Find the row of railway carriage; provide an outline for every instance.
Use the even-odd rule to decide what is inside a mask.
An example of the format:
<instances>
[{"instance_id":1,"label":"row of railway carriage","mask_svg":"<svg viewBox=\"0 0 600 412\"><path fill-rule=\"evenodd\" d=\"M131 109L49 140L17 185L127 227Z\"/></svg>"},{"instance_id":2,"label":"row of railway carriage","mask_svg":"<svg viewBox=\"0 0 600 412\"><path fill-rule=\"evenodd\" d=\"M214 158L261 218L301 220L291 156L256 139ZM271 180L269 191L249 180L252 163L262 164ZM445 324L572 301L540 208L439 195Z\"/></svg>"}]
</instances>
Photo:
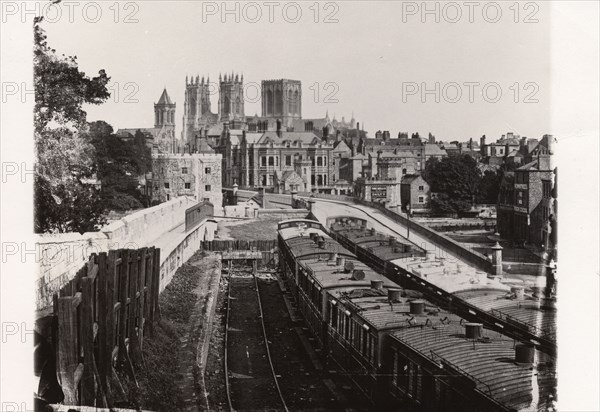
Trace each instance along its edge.
<instances>
[{"instance_id":1,"label":"row of railway carriage","mask_svg":"<svg viewBox=\"0 0 600 412\"><path fill-rule=\"evenodd\" d=\"M442 411L553 411L556 394L555 362L553 357L536 349L530 342L521 342L503 333L489 329L482 323L470 321L425 298L422 292L404 287L366 265L355 254L333 239L318 221L300 219L279 222L278 237L282 268L309 329L326 357L351 378L359 389L365 393L379 409ZM405 259L426 261L428 252L404 239L394 240L381 238L376 244ZM354 222L361 226L366 229L365 222Z\"/></svg>"}]
</instances>

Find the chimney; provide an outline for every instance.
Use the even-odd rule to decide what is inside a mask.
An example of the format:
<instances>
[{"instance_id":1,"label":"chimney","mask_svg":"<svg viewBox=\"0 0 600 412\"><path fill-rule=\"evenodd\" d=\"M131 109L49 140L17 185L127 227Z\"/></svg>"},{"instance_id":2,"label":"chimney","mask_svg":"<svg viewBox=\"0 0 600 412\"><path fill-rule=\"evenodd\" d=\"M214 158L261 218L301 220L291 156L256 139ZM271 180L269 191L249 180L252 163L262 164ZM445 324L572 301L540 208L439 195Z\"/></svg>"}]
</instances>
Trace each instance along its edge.
<instances>
[{"instance_id":1,"label":"chimney","mask_svg":"<svg viewBox=\"0 0 600 412\"><path fill-rule=\"evenodd\" d=\"M479 323L465 323L465 335L467 339L477 339L481 337L482 337L483 328L483 324Z\"/></svg>"},{"instance_id":2,"label":"chimney","mask_svg":"<svg viewBox=\"0 0 600 412\"><path fill-rule=\"evenodd\" d=\"M336 266L343 267L345 266L345 258L340 256L339 255L336 259Z\"/></svg>"},{"instance_id":3,"label":"chimney","mask_svg":"<svg viewBox=\"0 0 600 412\"><path fill-rule=\"evenodd\" d=\"M410 308L410 314L418 315L422 315L424 312L425 306L425 302L421 300L417 300L409 302Z\"/></svg>"},{"instance_id":4,"label":"chimney","mask_svg":"<svg viewBox=\"0 0 600 412\"><path fill-rule=\"evenodd\" d=\"M327 126L324 126L322 130L322 138L323 140L327 140L328 136L329 130Z\"/></svg>"},{"instance_id":5,"label":"chimney","mask_svg":"<svg viewBox=\"0 0 600 412\"><path fill-rule=\"evenodd\" d=\"M337 253L333 252L332 251L329 255L329 262L331 262L332 263L337 261Z\"/></svg>"},{"instance_id":6,"label":"chimney","mask_svg":"<svg viewBox=\"0 0 600 412\"><path fill-rule=\"evenodd\" d=\"M383 280L372 280L371 283L371 288L375 290L383 290L383 284L384 284Z\"/></svg>"},{"instance_id":7,"label":"chimney","mask_svg":"<svg viewBox=\"0 0 600 412\"><path fill-rule=\"evenodd\" d=\"M344 267L344 273L349 273L354 270L354 266L353 262L349 261L343 263Z\"/></svg>"},{"instance_id":8,"label":"chimney","mask_svg":"<svg viewBox=\"0 0 600 412\"><path fill-rule=\"evenodd\" d=\"M515 362L521 364L533 364L535 357L535 349L533 345L520 343L515 346Z\"/></svg>"},{"instance_id":9,"label":"chimney","mask_svg":"<svg viewBox=\"0 0 600 412\"><path fill-rule=\"evenodd\" d=\"M388 141L390 138L390 132L388 131L384 131L383 134L383 139L384 141Z\"/></svg>"},{"instance_id":10,"label":"chimney","mask_svg":"<svg viewBox=\"0 0 600 412\"><path fill-rule=\"evenodd\" d=\"M352 271L352 274L351 279L354 280L359 281L364 280L365 276L364 270L356 269Z\"/></svg>"},{"instance_id":11,"label":"chimney","mask_svg":"<svg viewBox=\"0 0 600 412\"><path fill-rule=\"evenodd\" d=\"M388 300L391 302L399 302L401 297L401 289L393 288L388 288Z\"/></svg>"},{"instance_id":12,"label":"chimney","mask_svg":"<svg viewBox=\"0 0 600 412\"><path fill-rule=\"evenodd\" d=\"M515 296L517 300L524 300L524 287L522 286L512 286L511 289L511 294L512 292Z\"/></svg>"},{"instance_id":13,"label":"chimney","mask_svg":"<svg viewBox=\"0 0 600 412\"><path fill-rule=\"evenodd\" d=\"M468 145L469 150L472 150L473 148L473 140L474 139L470 138Z\"/></svg>"},{"instance_id":14,"label":"chimney","mask_svg":"<svg viewBox=\"0 0 600 412\"><path fill-rule=\"evenodd\" d=\"M378 139L382 139L382 134L381 130L378 130L375 135L375 138Z\"/></svg>"}]
</instances>

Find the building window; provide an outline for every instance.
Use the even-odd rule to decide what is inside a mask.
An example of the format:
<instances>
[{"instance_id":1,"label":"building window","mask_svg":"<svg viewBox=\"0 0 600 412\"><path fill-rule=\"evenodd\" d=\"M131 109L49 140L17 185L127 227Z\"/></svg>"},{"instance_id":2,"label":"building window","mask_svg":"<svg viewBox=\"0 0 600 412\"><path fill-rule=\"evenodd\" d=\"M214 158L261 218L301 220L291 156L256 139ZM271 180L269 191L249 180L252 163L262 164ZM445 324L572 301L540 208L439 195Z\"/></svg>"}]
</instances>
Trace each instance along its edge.
<instances>
[{"instance_id":1,"label":"building window","mask_svg":"<svg viewBox=\"0 0 600 412\"><path fill-rule=\"evenodd\" d=\"M205 191L209 192L210 190L211 192L211 185L205 185Z\"/></svg>"},{"instance_id":2,"label":"building window","mask_svg":"<svg viewBox=\"0 0 600 412\"><path fill-rule=\"evenodd\" d=\"M170 183L166 182L164 184L164 188L167 189L171 188L170 187Z\"/></svg>"},{"instance_id":3,"label":"building window","mask_svg":"<svg viewBox=\"0 0 600 412\"><path fill-rule=\"evenodd\" d=\"M265 166L267 165L267 161L266 156L262 156L261 159L261 166Z\"/></svg>"},{"instance_id":4,"label":"building window","mask_svg":"<svg viewBox=\"0 0 600 412\"><path fill-rule=\"evenodd\" d=\"M404 176L407 172L407 169L405 168L402 169L402 173Z\"/></svg>"},{"instance_id":5,"label":"building window","mask_svg":"<svg viewBox=\"0 0 600 412\"><path fill-rule=\"evenodd\" d=\"M186 167L182 167L181 169L181 173L184 174L188 174L188 168Z\"/></svg>"},{"instance_id":6,"label":"building window","mask_svg":"<svg viewBox=\"0 0 600 412\"><path fill-rule=\"evenodd\" d=\"M323 165L322 161L322 157L318 156L317 159L317 166L321 166Z\"/></svg>"},{"instance_id":7,"label":"building window","mask_svg":"<svg viewBox=\"0 0 600 412\"><path fill-rule=\"evenodd\" d=\"M191 189L191 183L185 183L184 185L185 189Z\"/></svg>"},{"instance_id":8,"label":"building window","mask_svg":"<svg viewBox=\"0 0 600 412\"><path fill-rule=\"evenodd\" d=\"M543 191L543 198L547 198L546 199L551 197L551 182L549 181L542 181Z\"/></svg>"},{"instance_id":9,"label":"building window","mask_svg":"<svg viewBox=\"0 0 600 412\"><path fill-rule=\"evenodd\" d=\"M418 187L419 192L420 191L424 191L424 185L423 187L422 185Z\"/></svg>"},{"instance_id":10,"label":"building window","mask_svg":"<svg viewBox=\"0 0 600 412\"><path fill-rule=\"evenodd\" d=\"M290 155L286 155L285 158L285 165L287 166L291 166L292 163L291 162L292 156Z\"/></svg>"},{"instance_id":11,"label":"building window","mask_svg":"<svg viewBox=\"0 0 600 412\"><path fill-rule=\"evenodd\" d=\"M274 158L273 156L269 156L268 161L268 165L270 166L274 166Z\"/></svg>"},{"instance_id":12,"label":"building window","mask_svg":"<svg viewBox=\"0 0 600 412\"><path fill-rule=\"evenodd\" d=\"M205 174L211 174L211 169L210 167L206 167L205 170Z\"/></svg>"},{"instance_id":13,"label":"building window","mask_svg":"<svg viewBox=\"0 0 600 412\"><path fill-rule=\"evenodd\" d=\"M424 196L419 196L418 199L418 203L421 204L425 203L425 201Z\"/></svg>"},{"instance_id":14,"label":"building window","mask_svg":"<svg viewBox=\"0 0 600 412\"><path fill-rule=\"evenodd\" d=\"M262 175L262 185L265 186L267 185L267 175Z\"/></svg>"}]
</instances>

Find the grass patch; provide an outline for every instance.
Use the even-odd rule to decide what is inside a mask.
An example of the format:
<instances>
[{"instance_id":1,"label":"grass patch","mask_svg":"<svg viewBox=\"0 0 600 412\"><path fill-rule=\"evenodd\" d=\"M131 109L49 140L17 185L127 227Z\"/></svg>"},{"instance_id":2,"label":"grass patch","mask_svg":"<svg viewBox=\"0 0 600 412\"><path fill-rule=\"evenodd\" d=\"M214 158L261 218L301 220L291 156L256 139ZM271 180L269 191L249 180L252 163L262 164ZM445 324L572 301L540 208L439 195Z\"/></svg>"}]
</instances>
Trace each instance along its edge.
<instances>
[{"instance_id":1,"label":"grass patch","mask_svg":"<svg viewBox=\"0 0 600 412\"><path fill-rule=\"evenodd\" d=\"M228 225L228 229L230 230L230 237L237 240L271 240L277 238L277 225L279 221L284 220L280 217L273 217L269 218L261 218L254 220L244 221L240 223L236 222L232 225Z\"/></svg>"},{"instance_id":2,"label":"grass patch","mask_svg":"<svg viewBox=\"0 0 600 412\"><path fill-rule=\"evenodd\" d=\"M189 327L188 323L197 298L193 291L199 284L198 268L189 263L204 256L203 252L198 252L188 262L178 269L171 282L160 295L159 302L161 313L161 320L155 324L154 337L144 337L143 351L145 367L136 371L136 378L138 382L139 388L123 374L120 378L131 402L127 407L157 411L171 411L183 409L185 405L183 391L177 386L180 379L178 368L178 358L180 350L180 340L188 331Z\"/></svg>"}]
</instances>

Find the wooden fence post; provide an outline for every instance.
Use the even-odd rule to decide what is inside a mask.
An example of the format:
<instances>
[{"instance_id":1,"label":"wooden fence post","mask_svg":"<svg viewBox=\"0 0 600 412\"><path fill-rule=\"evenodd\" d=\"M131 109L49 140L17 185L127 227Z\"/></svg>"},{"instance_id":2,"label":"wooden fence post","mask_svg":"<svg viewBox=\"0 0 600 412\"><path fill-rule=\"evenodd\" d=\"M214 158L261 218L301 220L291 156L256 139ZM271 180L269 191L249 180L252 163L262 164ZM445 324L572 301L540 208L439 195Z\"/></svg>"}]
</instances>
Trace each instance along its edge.
<instances>
[{"instance_id":1,"label":"wooden fence post","mask_svg":"<svg viewBox=\"0 0 600 412\"><path fill-rule=\"evenodd\" d=\"M154 308L154 313L155 321L157 321L161 318L159 302L160 280L160 248L156 248L154 256L153 278L154 284L152 296L152 304Z\"/></svg>"},{"instance_id":2,"label":"wooden fence post","mask_svg":"<svg viewBox=\"0 0 600 412\"><path fill-rule=\"evenodd\" d=\"M145 318L144 322L148 321L148 325L144 327L144 333L147 329L150 336L154 336L154 326L153 299L152 300L154 286L153 281L154 261L155 247L148 248L148 257L147 255L148 263L146 269L146 287L145 310Z\"/></svg>"},{"instance_id":3,"label":"wooden fence post","mask_svg":"<svg viewBox=\"0 0 600 412\"><path fill-rule=\"evenodd\" d=\"M88 277L82 277L81 281L82 295L80 323L81 331L81 346L83 347L84 365L81 387L81 405L95 406L96 396L96 389L98 385L96 378L94 352L94 329L92 285L93 279Z\"/></svg>"},{"instance_id":4,"label":"wooden fence post","mask_svg":"<svg viewBox=\"0 0 600 412\"><path fill-rule=\"evenodd\" d=\"M60 382L64 396L63 404L72 405L79 405L79 394L78 385L81 378L82 371L78 361L78 353L79 345L77 333L78 326L76 313L78 304L81 299L79 295L78 297L62 297L58 299L58 354L57 365L59 374Z\"/></svg>"},{"instance_id":5,"label":"wooden fence post","mask_svg":"<svg viewBox=\"0 0 600 412\"><path fill-rule=\"evenodd\" d=\"M128 302L128 329L129 353L131 362L134 367L134 370L140 368L143 361L136 327L136 322L139 309L139 298L141 294L138 289L140 283L139 281L140 273L139 272L140 250L131 250L129 253L131 264L129 273Z\"/></svg>"}]
</instances>

